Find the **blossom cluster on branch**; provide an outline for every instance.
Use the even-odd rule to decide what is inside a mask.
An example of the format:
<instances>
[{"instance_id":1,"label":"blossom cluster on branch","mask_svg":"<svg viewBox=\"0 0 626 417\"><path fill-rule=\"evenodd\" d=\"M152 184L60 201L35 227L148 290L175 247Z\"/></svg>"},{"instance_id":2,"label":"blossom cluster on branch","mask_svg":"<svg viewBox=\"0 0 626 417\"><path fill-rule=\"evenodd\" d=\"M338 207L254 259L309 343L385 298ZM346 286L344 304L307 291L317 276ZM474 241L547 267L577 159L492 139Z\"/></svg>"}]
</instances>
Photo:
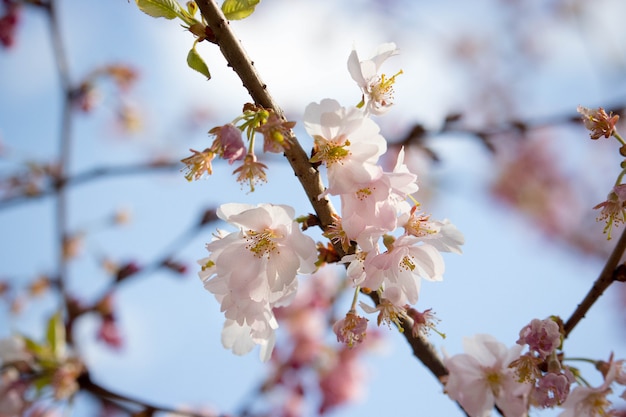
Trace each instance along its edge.
<instances>
[{"instance_id":1,"label":"blossom cluster on branch","mask_svg":"<svg viewBox=\"0 0 626 417\"><path fill-rule=\"evenodd\" d=\"M367 319L356 314L357 293L377 291L381 302L375 307L360 303L365 313L378 313L378 323L394 323L401 328L401 320L414 320L407 312L418 300L421 278L436 281L443 279L444 263L440 251L460 253L464 237L448 220L436 221L420 210L420 204L411 196L418 191L417 178L404 163L404 151L400 150L394 170L386 173L377 161L386 150L386 142L371 114L384 114L392 106L394 77L388 78L378 70L385 59L399 53L394 43L380 45L372 59L360 60L355 50L349 56L348 69L362 92L361 102L355 107L343 107L336 100L328 99L308 105L303 116L305 129L314 141L311 163L326 168L328 185L318 199L328 195L339 196L341 203L341 214L324 234L348 253L340 262L347 264L347 277L355 289L354 301L345 318L334 325L338 340L352 346L365 340ZM256 206L230 203L220 206L218 216L239 229L231 233L219 232L207 246L210 256L199 261L202 266L200 276L206 289L215 295L226 318L222 338L223 345L238 354L248 353L255 344L260 345L262 359L269 361L278 325L272 309L289 303L297 288L297 275L311 273L321 264L314 241L302 233L294 219L294 209L283 205L263 204ZM232 160L243 156L245 152L240 132L246 130L249 142L248 155L253 155L254 132L264 132L266 145L289 136L287 132L278 135L265 133L271 119L265 111L247 104L239 120L248 120L236 128L233 123L210 130L217 133L212 149L223 149L221 157ZM187 158L188 178L196 177L198 172L210 172L206 165L195 165ZM276 151L276 147L265 145L264 150ZM404 232L395 237L399 228L404 228Z\"/></svg>"}]
</instances>

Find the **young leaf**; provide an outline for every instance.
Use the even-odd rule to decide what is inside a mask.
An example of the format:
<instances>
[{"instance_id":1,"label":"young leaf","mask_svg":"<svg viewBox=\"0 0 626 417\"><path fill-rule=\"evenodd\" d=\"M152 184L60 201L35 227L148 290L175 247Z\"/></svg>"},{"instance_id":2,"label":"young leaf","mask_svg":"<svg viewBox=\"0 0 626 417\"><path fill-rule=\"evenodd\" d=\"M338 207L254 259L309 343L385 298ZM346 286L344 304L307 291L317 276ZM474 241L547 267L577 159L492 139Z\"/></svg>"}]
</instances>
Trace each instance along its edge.
<instances>
[{"instance_id":1,"label":"young leaf","mask_svg":"<svg viewBox=\"0 0 626 417\"><path fill-rule=\"evenodd\" d=\"M182 9L180 5L174 0L136 0L136 3L140 10L149 15L156 18L161 17L168 19L173 19L180 15Z\"/></svg>"},{"instance_id":2,"label":"young leaf","mask_svg":"<svg viewBox=\"0 0 626 417\"><path fill-rule=\"evenodd\" d=\"M59 311L52 316L48 322L47 330L46 339L51 351L55 358L62 358L65 354L65 330L63 320Z\"/></svg>"},{"instance_id":3,"label":"young leaf","mask_svg":"<svg viewBox=\"0 0 626 417\"><path fill-rule=\"evenodd\" d=\"M261 1L259 0L225 0L222 6L222 10L225 16L229 20L238 20L243 19L247 17L253 13L256 5Z\"/></svg>"},{"instance_id":4,"label":"young leaf","mask_svg":"<svg viewBox=\"0 0 626 417\"><path fill-rule=\"evenodd\" d=\"M187 58L187 62L189 67L199 72L207 77L209 80L211 77L208 66L207 65L202 58L198 53L195 48L195 44L189 52Z\"/></svg>"}]
</instances>

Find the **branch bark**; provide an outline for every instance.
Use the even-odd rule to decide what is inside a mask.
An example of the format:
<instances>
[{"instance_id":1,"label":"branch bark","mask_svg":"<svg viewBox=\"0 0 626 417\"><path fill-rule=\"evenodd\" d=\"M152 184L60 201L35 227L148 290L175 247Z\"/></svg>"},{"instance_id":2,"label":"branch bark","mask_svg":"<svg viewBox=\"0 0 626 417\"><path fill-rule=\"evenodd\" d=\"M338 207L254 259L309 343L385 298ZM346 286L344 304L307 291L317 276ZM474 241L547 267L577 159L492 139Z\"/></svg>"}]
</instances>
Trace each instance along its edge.
<instances>
[{"instance_id":1,"label":"branch bark","mask_svg":"<svg viewBox=\"0 0 626 417\"><path fill-rule=\"evenodd\" d=\"M585 316L591 307L611 284L616 281L623 281L623 268L618 268L618 265L626 249L626 229L624 229L613 251L609 257L603 269L584 299L578 306L564 325L564 337L566 338L574 328Z\"/></svg>"}]
</instances>

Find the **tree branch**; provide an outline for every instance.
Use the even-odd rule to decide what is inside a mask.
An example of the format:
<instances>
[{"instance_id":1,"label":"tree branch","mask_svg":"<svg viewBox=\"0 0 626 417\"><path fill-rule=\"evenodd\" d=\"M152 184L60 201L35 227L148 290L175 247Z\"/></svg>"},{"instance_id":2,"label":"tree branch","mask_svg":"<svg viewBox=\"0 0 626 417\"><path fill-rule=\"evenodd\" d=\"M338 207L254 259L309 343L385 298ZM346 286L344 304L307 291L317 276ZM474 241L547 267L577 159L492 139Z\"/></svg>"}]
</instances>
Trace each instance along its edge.
<instances>
[{"instance_id":1,"label":"tree branch","mask_svg":"<svg viewBox=\"0 0 626 417\"><path fill-rule=\"evenodd\" d=\"M268 109L272 109L278 116L284 119L284 113L267 90L267 86L261 79L253 63L231 30L229 24L218 5L212 0L201 0L196 2L201 12L214 34L221 51L228 63L238 75L245 87L256 104ZM318 171L309 162L309 158L295 137L292 135L290 142L293 143L284 153L294 172L300 181L317 215L324 230L333 222L332 214L336 212L327 198L318 199L318 196L323 193L324 187Z\"/></svg>"},{"instance_id":2,"label":"tree branch","mask_svg":"<svg viewBox=\"0 0 626 417\"><path fill-rule=\"evenodd\" d=\"M564 337L566 338L578 323L584 317L591 307L614 281L624 281L624 268L618 268L618 264L626 249L626 228L625 228L616 245L613 251L609 257L603 269L586 296L578 306L564 325Z\"/></svg>"}]
</instances>

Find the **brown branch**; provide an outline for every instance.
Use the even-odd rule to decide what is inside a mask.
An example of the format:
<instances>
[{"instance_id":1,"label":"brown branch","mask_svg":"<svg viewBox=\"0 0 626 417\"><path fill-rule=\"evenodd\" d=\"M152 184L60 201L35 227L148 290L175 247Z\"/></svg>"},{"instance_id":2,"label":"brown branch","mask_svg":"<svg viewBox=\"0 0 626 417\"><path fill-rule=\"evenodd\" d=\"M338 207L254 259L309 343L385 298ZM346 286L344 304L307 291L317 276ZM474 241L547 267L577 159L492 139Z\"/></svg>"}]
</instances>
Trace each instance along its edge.
<instances>
[{"instance_id":1,"label":"brown branch","mask_svg":"<svg viewBox=\"0 0 626 417\"><path fill-rule=\"evenodd\" d=\"M214 34L221 51L228 63L238 75L256 104L271 109L283 118L283 113L267 90L267 86L263 83L254 66L253 62L247 55L239 41L235 36L221 10L214 0L199 0L197 3L201 12ZM293 137L293 146L285 151L285 155L302 185L320 221L322 229L326 230L327 226L333 222L334 209L327 199L318 199L324 188L318 171L309 163L309 159L297 140ZM447 374L445 367L432 346L425 340L412 337L410 329L403 334L411 346L415 355L435 376L439 378ZM337 250L341 256L345 253L339 246Z\"/></svg>"},{"instance_id":2,"label":"brown branch","mask_svg":"<svg viewBox=\"0 0 626 417\"><path fill-rule=\"evenodd\" d=\"M178 159L177 161L151 162L134 165L114 167L100 167L64 178L52 179L52 184L35 194L18 194L7 197L0 200L0 210L18 205L22 203L30 202L45 197L57 194L63 189L69 186L74 186L86 183L107 177L130 175L162 170L169 171L182 168L182 165Z\"/></svg>"},{"instance_id":3,"label":"brown branch","mask_svg":"<svg viewBox=\"0 0 626 417\"><path fill-rule=\"evenodd\" d=\"M159 406L140 400L123 395L112 391L99 385L92 380L87 372L79 377L77 381L81 389L101 399L112 402L117 406L125 409L124 405L133 405L140 408L144 411L153 413L158 411L159 412L172 413L178 415L192 417L207 417L207 415L193 412L180 410ZM126 411L130 411L128 408Z\"/></svg>"},{"instance_id":4,"label":"brown branch","mask_svg":"<svg viewBox=\"0 0 626 417\"><path fill-rule=\"evenodd\" d=\"M228 63L238 75L245 87L256 104L268 109L272 109L279 117L284 118L284 113L269 93L266 85L261 79L253 63L231 30L229 24L218 5L212 0L202 0L197 2L200 10L214 34L221 51ZM285 156L292 167L294 172L300 181L324 229L333 222L332 214L336 212L327 198L318 199L319 195L323 193L324 189L319 172L309 162L309 158L297 140L292 136L290 141L294 144L285 150Z\"/></svg>"},{"instance_id":5,"label":"brown branch","mask_svg":"<svg viewBox=\"0 0 626 417\"><path fill-rule=\"evenodd\" d=\"M564 323L564 337L566 338L574 328L585 316L591 307L614 281L624 281L624 269L622 264L618 269L618 264L626 249L626 228L625 228L599 276L583 300L577 307L568 320Z\"/></svg>"}]
</instances>

